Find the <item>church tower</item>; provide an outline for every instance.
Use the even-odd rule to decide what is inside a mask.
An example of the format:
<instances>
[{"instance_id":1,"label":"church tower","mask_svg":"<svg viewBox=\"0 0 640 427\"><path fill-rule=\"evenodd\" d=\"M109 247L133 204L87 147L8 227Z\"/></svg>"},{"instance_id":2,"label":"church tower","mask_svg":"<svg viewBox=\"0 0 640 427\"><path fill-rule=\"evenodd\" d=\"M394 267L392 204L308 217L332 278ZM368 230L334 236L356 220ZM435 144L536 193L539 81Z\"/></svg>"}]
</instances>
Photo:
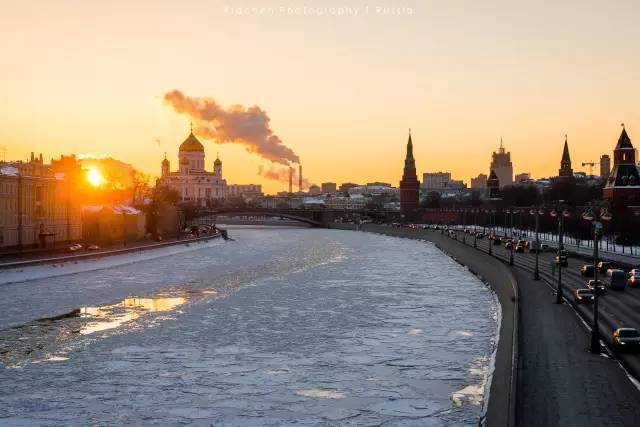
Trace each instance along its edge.
<instances>
[{"instance_id":1,"label":"church tower","mask_svg":"<svg viewBox=\"0 0 640 427\"><path fill-rule=\"evenodd\" d=\"M161 176L164 177L169 175L170 173L170 163L166 156L166 152L165 155L164 159L161 164Z\"/></svg>"},{"instance_id":2,"label":"church tower","mask_svg":"<svg viewBox=\"0 0 640 427\"><path fill-rule=\"evenodd\" d=\"M402 179L400 182L400 212L407 217L411 217L415 214L419 207L419 191L420 183L417 178L415 162L413 155L413 146L410 131L406 148L406 154L403 174Z\"/></svg>"},{"instance_id":3,"label":"church tower","mask_svg":"<svg viewBox=\"0 0 640 427\"><path fill-rule=\"evenodd\" d=\"M214 162L214 175L218 177L218 178L222 178L222 163L217 154L216 160Z\"/></svg>"}]
</instances>

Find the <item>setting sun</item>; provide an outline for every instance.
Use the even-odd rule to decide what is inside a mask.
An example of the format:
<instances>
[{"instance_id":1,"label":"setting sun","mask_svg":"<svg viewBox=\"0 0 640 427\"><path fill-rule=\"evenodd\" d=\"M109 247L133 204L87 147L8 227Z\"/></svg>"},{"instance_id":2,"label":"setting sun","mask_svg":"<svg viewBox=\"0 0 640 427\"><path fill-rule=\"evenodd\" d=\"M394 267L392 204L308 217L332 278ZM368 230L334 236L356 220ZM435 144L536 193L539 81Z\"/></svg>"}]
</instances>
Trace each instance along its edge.
<instances>
[{"instance_id":1,"label":"setting sun","mask_svg":"<svg viewBox=\"0 0 640 427\"><path fill-rule=\"evenodd\" d=\"M98 169L92 168L87 171L87 179L90 184L95 187L97 187L101 185L105 182L105 180L101 173Z\"/></svg>"}]
</instances>

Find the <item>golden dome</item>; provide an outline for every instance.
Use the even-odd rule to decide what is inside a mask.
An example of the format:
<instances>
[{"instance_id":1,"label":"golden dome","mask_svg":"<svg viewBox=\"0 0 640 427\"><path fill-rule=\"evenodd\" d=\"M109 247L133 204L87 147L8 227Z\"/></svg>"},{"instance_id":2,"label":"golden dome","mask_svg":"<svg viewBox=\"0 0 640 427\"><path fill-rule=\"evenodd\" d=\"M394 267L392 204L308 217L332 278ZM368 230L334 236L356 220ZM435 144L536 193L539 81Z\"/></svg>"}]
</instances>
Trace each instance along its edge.
<instances>
[{"instance_id":1,"label":"golden dome","mask_svg":"<svg viewBox=\"0 0 640 427\"><path fill-rule=\"evenodd\" d=\"M179 146L179 151L184 152L204 152L204 148L200 141L196 138L192 132L191 132L184 142Z\"/></svg>"}]
</instances>

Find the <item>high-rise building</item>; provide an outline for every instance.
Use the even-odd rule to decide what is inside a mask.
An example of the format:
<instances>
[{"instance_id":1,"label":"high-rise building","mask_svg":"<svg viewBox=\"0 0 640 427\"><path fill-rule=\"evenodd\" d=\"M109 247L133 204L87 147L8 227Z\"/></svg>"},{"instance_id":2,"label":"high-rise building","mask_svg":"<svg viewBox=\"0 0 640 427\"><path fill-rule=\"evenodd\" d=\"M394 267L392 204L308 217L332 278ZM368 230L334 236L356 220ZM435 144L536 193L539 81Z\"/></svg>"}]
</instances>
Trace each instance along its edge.
<instances>
[{"instance_id":1,"label":"high-rise building","mask_svg":"<svg viewBox=\"0 0 640 427\"><path fill-rule=\"evenodd\" d=\"M321 184L321 189L322 193L327 194L329 194L336 193L337 189L337 187L336 183L330 182L326 182Z\"/></svg>"},{"instance_id":2,"label":"high-rise building","mask_svg":"<svg viewBox=\"0 0 640 427\"><path fill-rule=\"evenodd\" d=\"M494 172L498 179L501 187L513 184L513 167L510 156L510 152L506 152L501 138L499 150L497 152L493 152L489 170Z\"/></svg>"},{"instance_id":3,"label":"high-rise building","mask_svg":"<svg viewBox=\"0 0 640 427\"><path fill-rule=\"evenodd\" d=\"M354 188L359 186L359 184L353 183L342 183L339 188L339 192L344 193L348 193L349 189Z\"/></svg>"},{"instance_id":4,"label":"high-rise building","mask_svg":"<svg viewBox=\"0 0 640 427\"><path fill-rule=\"evenodd\" d=\"M477 177L473 178L471 178L471 188L474 189L484 189L486 188L488 176L485 174L480 173Z\"/></svg>"},{"instance_id":5,"label":"high-rise building","mask_svg":"<svg viewBox=\"0 0 640 427\"><path fill-rule=\"evenodd\" d=\"M436 191L445 189L451 180L451 172L434 172L432 173L423 173L423 177L422 186L425 190L429 190Z\"/></svg>"},{"instance_id":6,"label":"high-rise building","mask_svg":"<svg viewBox=\"0 0 640 427\"><path fill-rule=\"evenodd\" d=\"M600 176L603 180L607 180L610 174L611 169L611 165L610 156L605 154L601 156L600 161Z\"/></svg>"},{"instance_id":7,"label":"high-rise building","mask_svg":"<svg viewBox=\"0 0 640 427\"><path fill-rule=\"evenodd\" d=\"M614 151L614 161L613 168L603 190L603 197L608 200L613 210L620 212L624 210L629 206L635 206L640 205L640 173L636 164L636 150L633 146L624 126Z\"/></svg>"},{"instance_id":8,"label":"high-rise building","mask_svg":"<svg viewBox=\"0 0 640 427\"><path fill-rule=\"evenodd\" d=\"M406 155L402 179L400 182L400 206L401 213L405 215L405 217L410 217L414 215L419 207L419 195L420 183L417 178L415 162L413 155L413 146L410 132L406 148Z\"/></svg>"},{"instance_id":9,"label":"high-rise building","mask_svg":"<svg viewBox=\"0 0 640 427\"><path fill-rule=\"evenodd\" d=\"M514 181L516 184L524 182L531 180L531 174L528 172L523 172L525 173L516 174L514 178Z\"/></svg>"}]
</instances>

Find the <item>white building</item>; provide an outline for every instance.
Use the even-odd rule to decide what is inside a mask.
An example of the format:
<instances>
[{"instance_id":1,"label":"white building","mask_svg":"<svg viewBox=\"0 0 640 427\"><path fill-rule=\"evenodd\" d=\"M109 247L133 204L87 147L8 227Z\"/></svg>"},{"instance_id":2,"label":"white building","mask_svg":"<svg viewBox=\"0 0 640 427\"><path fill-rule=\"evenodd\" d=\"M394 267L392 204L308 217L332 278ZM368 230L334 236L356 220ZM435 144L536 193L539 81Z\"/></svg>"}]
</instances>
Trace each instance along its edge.
<instances>
[{"instance_id":1,"label":"white building","mask_svg":"<svg viewBox=\"0 0 640 427\"><path fill-rule=\"evenodd\" d=\"M213 164L213 172L206 171L204 147L192 132L180 146L178 154L179 166L177 171L171 172L169 160L165 158L162 162L162 166L160 183L176 190L180 193L183 202L193 202L200 206L205 206L214 199L223 199L227 192L227 185L222 176L222 163L218 157Z\"/></svg>"},{"instance_id":2,"label":"white building","mask_svg":"<svg viewBox=\"0 0 640 427\"><path fill-rule=\"evenodd\" d=\"M227 190L226 194L228 197L241 196L263 196L261 185L257 184L227 184Z\"/></svg>"}]
</instances>

